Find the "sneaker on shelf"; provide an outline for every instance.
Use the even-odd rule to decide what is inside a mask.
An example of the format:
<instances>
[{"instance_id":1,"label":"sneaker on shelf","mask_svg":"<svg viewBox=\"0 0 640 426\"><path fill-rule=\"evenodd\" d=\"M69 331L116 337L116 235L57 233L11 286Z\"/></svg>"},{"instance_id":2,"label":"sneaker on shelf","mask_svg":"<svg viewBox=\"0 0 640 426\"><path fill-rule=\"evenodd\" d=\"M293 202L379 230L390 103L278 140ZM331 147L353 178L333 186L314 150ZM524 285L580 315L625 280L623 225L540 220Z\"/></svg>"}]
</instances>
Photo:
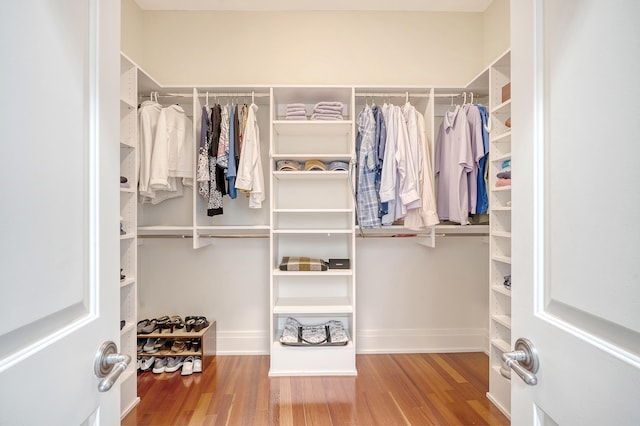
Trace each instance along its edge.
<instances>
[{"instance_id":1,"label":"sneaker on shelf","mask_svg":"<svg viewBox=\"0 0 640 426\"><path fill-rule=\"evenodd\" d=\"M156 358L152 356L150 357L142 357L140 365L140 371L145 372L145 371L149 371L153 366Z\"/></svg>"},{"instance_id":2,"label":"sneaker on shelf","mask_svg":"<svg viewBox=\"0 0 640 426\"><path fill-rule=\"evenodd\" d=\"M184 357L168 357L165 371L171 373L169 372L174 372L181 368L183 364L184 360Z\"/></svg>"},{"instance_id":3,"label":"sneaker on shelf","mask_svg":"<svg viewBox=\"0 0 640 426\"><path fill-rule=\"evenodd\" d=\"M125 231L122 223L120 223L120 235L125 235L126 233L126 231Z\"/></svg>"},{"instance_id":4,"label":"sneaker on shelf","mask_svg":"<svg viewBox=\"0 0 640 426\"><path fill-rule=\"evenodd\" d=\"M152 371L153 373L158 374L166 371L167 361L164 357L159 357L155 359L155 360Z\"/></svg>"},{"instance_id":5,"label":"sneaker on shelf","mask_svg":"<svg viewBox=\"0 0 640 426\"><path fill-rule=\"evenodd\" d=\"M193 372L194 357L190 356L188 356L184 361L183 363L181 375L185 376L187 375L191 375Z\"/></svg>"},{"instance_id":6,"label":"sneaker on shelf","mask_svg":"<svg viewBox=\"0 0 640 426\"><path fill-rule=\"evenodd\" d=\"M202 371L202 361L201 357L197 356L195 358L194 356L193 367L193 372L196 373L201 373Z\"/></svg>"},{"instance_id":7,"label":"sneaker on shelf","mask_svg":"<svg viewBox=\"0 0 640 426\"><path fill-rule=\"evenodd\" d=\"M137 339L137 353L139 354L143 353L143 348L146 341L146 339Z\"/></svg>"}]
</instances>

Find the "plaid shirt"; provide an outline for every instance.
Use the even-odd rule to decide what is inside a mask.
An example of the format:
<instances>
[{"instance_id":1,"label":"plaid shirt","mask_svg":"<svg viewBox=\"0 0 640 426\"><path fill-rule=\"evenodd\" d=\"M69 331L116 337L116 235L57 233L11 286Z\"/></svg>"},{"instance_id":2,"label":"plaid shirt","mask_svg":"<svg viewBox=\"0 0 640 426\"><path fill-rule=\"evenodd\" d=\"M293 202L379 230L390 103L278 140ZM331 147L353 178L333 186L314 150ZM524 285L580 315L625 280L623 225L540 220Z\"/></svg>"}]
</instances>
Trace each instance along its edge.
<instances>
[{"instance_id":1,"label":"plaid shirt","mask_svg":"<svg viewBox=\"0 0 640 426\"><path fill-rule=\"evenodd\" d=\"M357 119L358 131L357 151L358 159L358 176L356 194L358 222L361 228L378 228L382 225L378 215L379 209L379 200L375 185L375 179L377 171L377 156L375 140L376 126L376 121L371 108L367 105L360 113Z\"/></svg>"}]
</instances>

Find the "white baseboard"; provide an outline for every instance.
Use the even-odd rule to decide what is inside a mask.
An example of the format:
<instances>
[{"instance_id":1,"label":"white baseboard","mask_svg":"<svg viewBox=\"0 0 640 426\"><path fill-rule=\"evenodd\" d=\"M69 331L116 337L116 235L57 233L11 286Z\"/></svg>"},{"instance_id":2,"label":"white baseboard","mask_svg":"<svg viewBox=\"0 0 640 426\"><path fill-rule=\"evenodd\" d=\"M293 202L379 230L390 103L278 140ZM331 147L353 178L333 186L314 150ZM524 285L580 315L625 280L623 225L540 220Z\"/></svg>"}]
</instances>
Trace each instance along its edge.
<instances>
[{"instance_id":1,"label":"white baseboard","mask_svg":"<svg viewBox=\"0 0 640 426\"><path fill-rule=\"evenodd\" d=\"M452 328L454 329L376 329L360 330L356 337L356 352L361 354L370 353L435 353L458 352L480 352L489 353L488 330L482 328L472 329ZM258 330L250 331L217 332L215 345L208 345L204 348L216 348L215 354L224 355L269 355L269 332ZM214 355L213 351L207 351L206 355Z\"/></svg>"},{"instance_id":2,"label":"white baseboard","mask_svg":"<svg viewBox=\"0 0 640 426\"><path fill-rule=\"evenodd\" d=\"M229 331L225 332L221 331L217 331L216 354L221 355L269 355L269 332L257 330L255 331ZM207 355L213 355L213 353L208 353Z\"/></svg>"},{"instance_id":3,"label":"white baseboard","mask_svg":"<svg viewBox=\"0 0 640 426\"><path fill-rule=\"evenodd\" d=\"M488 341L487 330L481 328L477 329L378 329L360 330L357 336L357 353L435 353L458 352L488 352Z\"/></svg>"}]
</instances>

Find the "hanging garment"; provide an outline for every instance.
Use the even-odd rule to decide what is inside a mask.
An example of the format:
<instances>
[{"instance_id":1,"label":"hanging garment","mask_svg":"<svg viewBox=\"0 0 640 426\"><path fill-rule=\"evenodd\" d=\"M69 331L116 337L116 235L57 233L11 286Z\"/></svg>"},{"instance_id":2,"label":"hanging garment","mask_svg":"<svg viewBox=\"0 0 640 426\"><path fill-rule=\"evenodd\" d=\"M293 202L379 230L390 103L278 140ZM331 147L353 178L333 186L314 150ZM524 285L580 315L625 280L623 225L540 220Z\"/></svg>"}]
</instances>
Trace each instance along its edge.
<instances>
[{"instance_id":1,"label":"hanging garment","mask_svg":"<svg viewBox=\"0 0 640 426\"><path fill-rule=\"evenodd\" d=\"M375 133L376 171L375 180L375 187L378 200L378 216L381 220L388 210L388 203L382 203L379 194L381 184L382 168L384 157L384 153L386 142L386 126L382 108L375 104L371 106L376 126Z\"/></svg>"},{"instance_id":2,"label":"hanging garment","mask_svg":"<svg viewBox=\"0 0 640 426\"><path fill-rule=\"evenodd\" d=\"M198 183L198 193L206 200L210 199L209 198L210 181L211 177L209 170L209 156L211 132L211 124L206 105L202 109L201 127L200 140L197 169L196 174L196 180Z\"/></svg>"},{"instance_id":3,"label":"hanging garment","mask_svg":"<svg viewBox=\"0 0 640 426\"><path fill-rule=\"evenodd\" d=\"M150 188L149 183L151 171L151 165L153 149L153 145L158 119L163 106L154 101L143 101L138 111L139 125L139 155L138 159L139 163L138 177L139 175L138 187L140 202L146 199L155 197L155 192Z\"/></svg>"},{"instance_id":4,"label":"hanging garment","mask_svg":"<svg viewBox=\"0 0 640 426\"><path fill-rule=\"evenodd\" d=\"M356 197L358 222L361 228L378 228L381 224L378 214L378 196L375 188L376 162L377 153L375 150L375 119L370 107L367 105L360 113L357 119L358 131L357 138L358 176Z\"/></svg>"},{"instance_id":5,"label":"hanging garment","mask_svg":"<svg viewBox=\"0 0 640 426\"><path fill-rule=\"evenodd\" d=\"M382 109L387 131L384 158L382 165L381 180L379 195L381 203L387 203L387 213L381 218L381 225L391 225L395 221L396 213L397 175L396 150L396 146L398 134L396 115L394 106L389 104L384 104Z\"/></svg>"},{"instance_id":6,"label":"hanging garment","mask_svg":"<svg viewBox=\"0 0 640 426\"><path fill-rule=\"evenodd\" d=\"M469 203L467 174L472 170L473 162L471 148L469 141L469 127L465 115L460 106L456 106L454 111L447 111L440 126L436 146L435 171L437 178L437 210L440 219L452 221L464 225L468 224Z\"/></svg>"},{"instance_id":7,"label":"hanging garment","mask_svg":"<svg viewBox=\"0 0 640 426\"><path fill-rule=\"evenodd\" d=\"M486 177L487 173L486 167L489 151L489 135L486 129L488 118L487 110L485 106L477 104L477 105L482 121L482 136L484 152L484 156L479 160L478 165L479 169L478 173L477 182L478 193L477 200L476 212L480 214L487 214L489 205L487 189L487 181Z\"/></svg>"},{"instance_id":8,"label":"hanging garment","mask_svg":"<svg viewBox=\"0 0 640 426\"><path fill-rule=\"evenodd\" d=\"M219 104L212 106L211 115L210 142L208 164L210 177L208 194L207 213L210 217L223 214L223 194L221 189L224 188L224 172L217 165L217 155L219 144L221 128L221 108Z\"/></svg>"},{"instance_id":9,"label":"hanging garment","mask_svg":"<svg viewBox=\"0 0 640 426\"><path fill-rule=\"evenodd\" d=\"M249 208L262 208L262 204L265 199L264 178L260 145L260 138L257 117L258 106L253 103L248 107L247 118L247 123L243 139L243 148L241 153L235 185L237 189L249 192Z\"/></svg>"},{"instance_id":10,"label":"hanging garment","mask_svg":"<svg viewBox=\"0 0 640 426\"><path fill-rule=\"evenodd\" d=\"M181 178L183 184L188 185L192 183L195 151L193 144L192 122L186 115L182 107L178 105L172 105L161 110L158 121L154 142L151 167L150 185L152 189L169 191L173 188L168 178Z\"/></svg>"},{"instance_id":11,"label":"hanging garment","mask_svg":"<svg viewBox=\"0 0 640 426\"><path fill-rule=\"evenodd\" d=\"M485 156L482 133L483 126L480 112L477 106L472 104L465 104L462 109L466 114L467 120L469 127L469 141L471 149L473 164L472 169L468 175L469 210L471 214L477 213L478 186L479 160Z\"/></svg>"},{"instance_id":12,"label":"hanging garment","mask_svg":"<svg viewBox=\"0 0 640 426\"><path fill-rule=\"evenodd\" d=\"M398 151L396 155L398 162L400 196L402 203L402 215L405 216L408 210L416 208L420 205L420 189L419 172L421 165L418 130L417 125L416 110L408 101L401 109L401 117L404 121L399 125L405 128L399 133L401 136L398 140Z\"/></svg>"},{"instance_id":13,"label":"hanging garment","mask_svg":"<svg viewBox=\"0 0 640 426\"><path fill-rule=\"evenodd\" d=\"M425 125L424 116L419 112L415 110L418 133L418 139L422 162L419 173L420 191L420 206L416 209L412 209L407 212L404 224L406 228L414 230L424 230L425 228L437 225L439 221L437 213L436 198L435 198L433 177L431 163L431 157Z\"/></svg>"},{"instance_id":14,"label":"hanging garment","mask_svg":"<svg viewBox=\"0 0 640 426\"><path fill-rule=\"evenodd\" d=\"M217 156L217 166L224 174L223 186L221 187L221 191L225 196L228 192L227 189L226 174L228 169L229 155L229 106L225 105L222 109L220 127L220 135Z\"/></svg>"},{"instance_id":15,"label":"hanging garment","mask_svg":"<svg viewBox=\"0 0 640 426\"><path fill-rule=\"evenodd\" d=\"M237 162L236 149L239 149L238 144L238 128L237 109L237 105L232 105L229 109L229 157L227 170L228 192L231 199L235 199L237 196L237 191L235 185L235 181L237 173Z\"/></svg>"}]
</instances>

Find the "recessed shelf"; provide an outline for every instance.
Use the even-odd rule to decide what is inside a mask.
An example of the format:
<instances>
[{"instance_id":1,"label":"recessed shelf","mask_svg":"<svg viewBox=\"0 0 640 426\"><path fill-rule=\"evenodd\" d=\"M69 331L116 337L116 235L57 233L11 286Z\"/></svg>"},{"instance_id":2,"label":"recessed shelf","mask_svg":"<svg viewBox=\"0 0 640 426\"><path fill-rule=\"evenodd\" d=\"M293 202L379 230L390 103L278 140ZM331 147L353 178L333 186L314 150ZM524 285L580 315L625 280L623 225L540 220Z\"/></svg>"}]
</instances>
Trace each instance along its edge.
<instances>
[{"instance_id":1,"label":"recessed shelf","mask_svg":"<svg viewBox=\"0 0 640 426\"><path fill-rule=\"evenodd\" d=\"M501 339L492 339L491 342L492 346L496 347L499 350L504 353L504 352L508 352L512 349L510 349L510 344L507 342Z\"/></svg>"},{"instance_id":2,"label":"recessed shelf","mask_svg":"<svg viewBox=\"0 0 640 426\"><path fill-rule=\"evenodd\" d=\"M283 271L277 268L273 270L273 276L314 276L318 277L325 276L323 277L332 276L352 276L354 272L350 269L331 269L324 271Z\"/></svg>"},{"instance_id":3,"label":"recessed shelf","mask_svg":"<svg viewBox=\"0 0 640 426\"><path fill-rule=\"evenodd\" d=\"M295 180L310 180L333 179L344 179L348 178L348 171L326 171L277 171L273 172L273 177L282 180L286 180L290 179Z\"/></svg>"},{"instance_id":4,"label":"recessed shelf","mask_svg":"<svg viewBox=\"0 0 640 426\"><path fill-rule=\"evenodd\" d=\"M506 296L511 297L511 290L510 290L503 286L505 285L493 285L491 288L493 292L499 293Z\"/></svg>"},{"instance_id":5,"label":"recessed shelf","mask_svg":"<svg viewBox=\"0 0 640 426\"><path fill-rule=\"evenodd\" d=\"M506 110L510 109L511 103L511 99L509 99L504 102L503 102L492 109L491 113L508 112Z\"/></svg>"},{"instance_id":6,"label":"recessed shelf","mask_svg":"<svg viewBox=\"0 0 640 426\"><path fill-rule=\"evenodd\" d=\"M504 238L511 238L511 232L499 231L493 231L491 234L492 236Z\"/></svg>"},{"instance_id":7,"label":"recessed shelf","mask_svg":"<svg viewBox=\"0 0 640 426\"><path fill-rule=\"evenodd\" d=\"M496 192L506 192L511 191L511 185L507 185L509 186L495 187L494 186L493 191Z\"/></svg>"},{"instance_id":8,"label":"recessed shelf","mask_svg":"<svg viewBox=\"0 0 640 426\"><path fill-rule=\"evenodd\" d=\"M510 129L498 135L491 138L491 142L496 143L501 142L505 142L505 140L511 137L511 131Z\"/></svg>"},{"instance_id":9,"label":"recessed shelf","mask_svg":"<svg viewBox=\"0 0 640 426\"><path fill-rule=\"evenodd\" d=\"M285 298L280 297L274 302L273 313L278 315L289 314L330 314L348 314L353 313L353 305L348 298L332 297L307 298L297 297Z\"/></svg>"},{"instance_id":10,"label":"recessed shelf","mask_svg":"<svg viewBox=\"0 0 640 426\"><path fill-rule=\"evenodd\" d=\"M497 255L493 255L495 256L492 256L492 260L500 262L507 264L511 264L511 257Z\"/></svg>"},{"instance_id":11,"label":"recessed shelf","mask_svg":"<svg viewBox=\"0 0 640 426\"><path fill-rule=\"evenodd\" d=\"M509 329L511 329L511 317L506 315L494 315L493 314L492 319L498 323Z\"/></svg>"}]
</instances>

